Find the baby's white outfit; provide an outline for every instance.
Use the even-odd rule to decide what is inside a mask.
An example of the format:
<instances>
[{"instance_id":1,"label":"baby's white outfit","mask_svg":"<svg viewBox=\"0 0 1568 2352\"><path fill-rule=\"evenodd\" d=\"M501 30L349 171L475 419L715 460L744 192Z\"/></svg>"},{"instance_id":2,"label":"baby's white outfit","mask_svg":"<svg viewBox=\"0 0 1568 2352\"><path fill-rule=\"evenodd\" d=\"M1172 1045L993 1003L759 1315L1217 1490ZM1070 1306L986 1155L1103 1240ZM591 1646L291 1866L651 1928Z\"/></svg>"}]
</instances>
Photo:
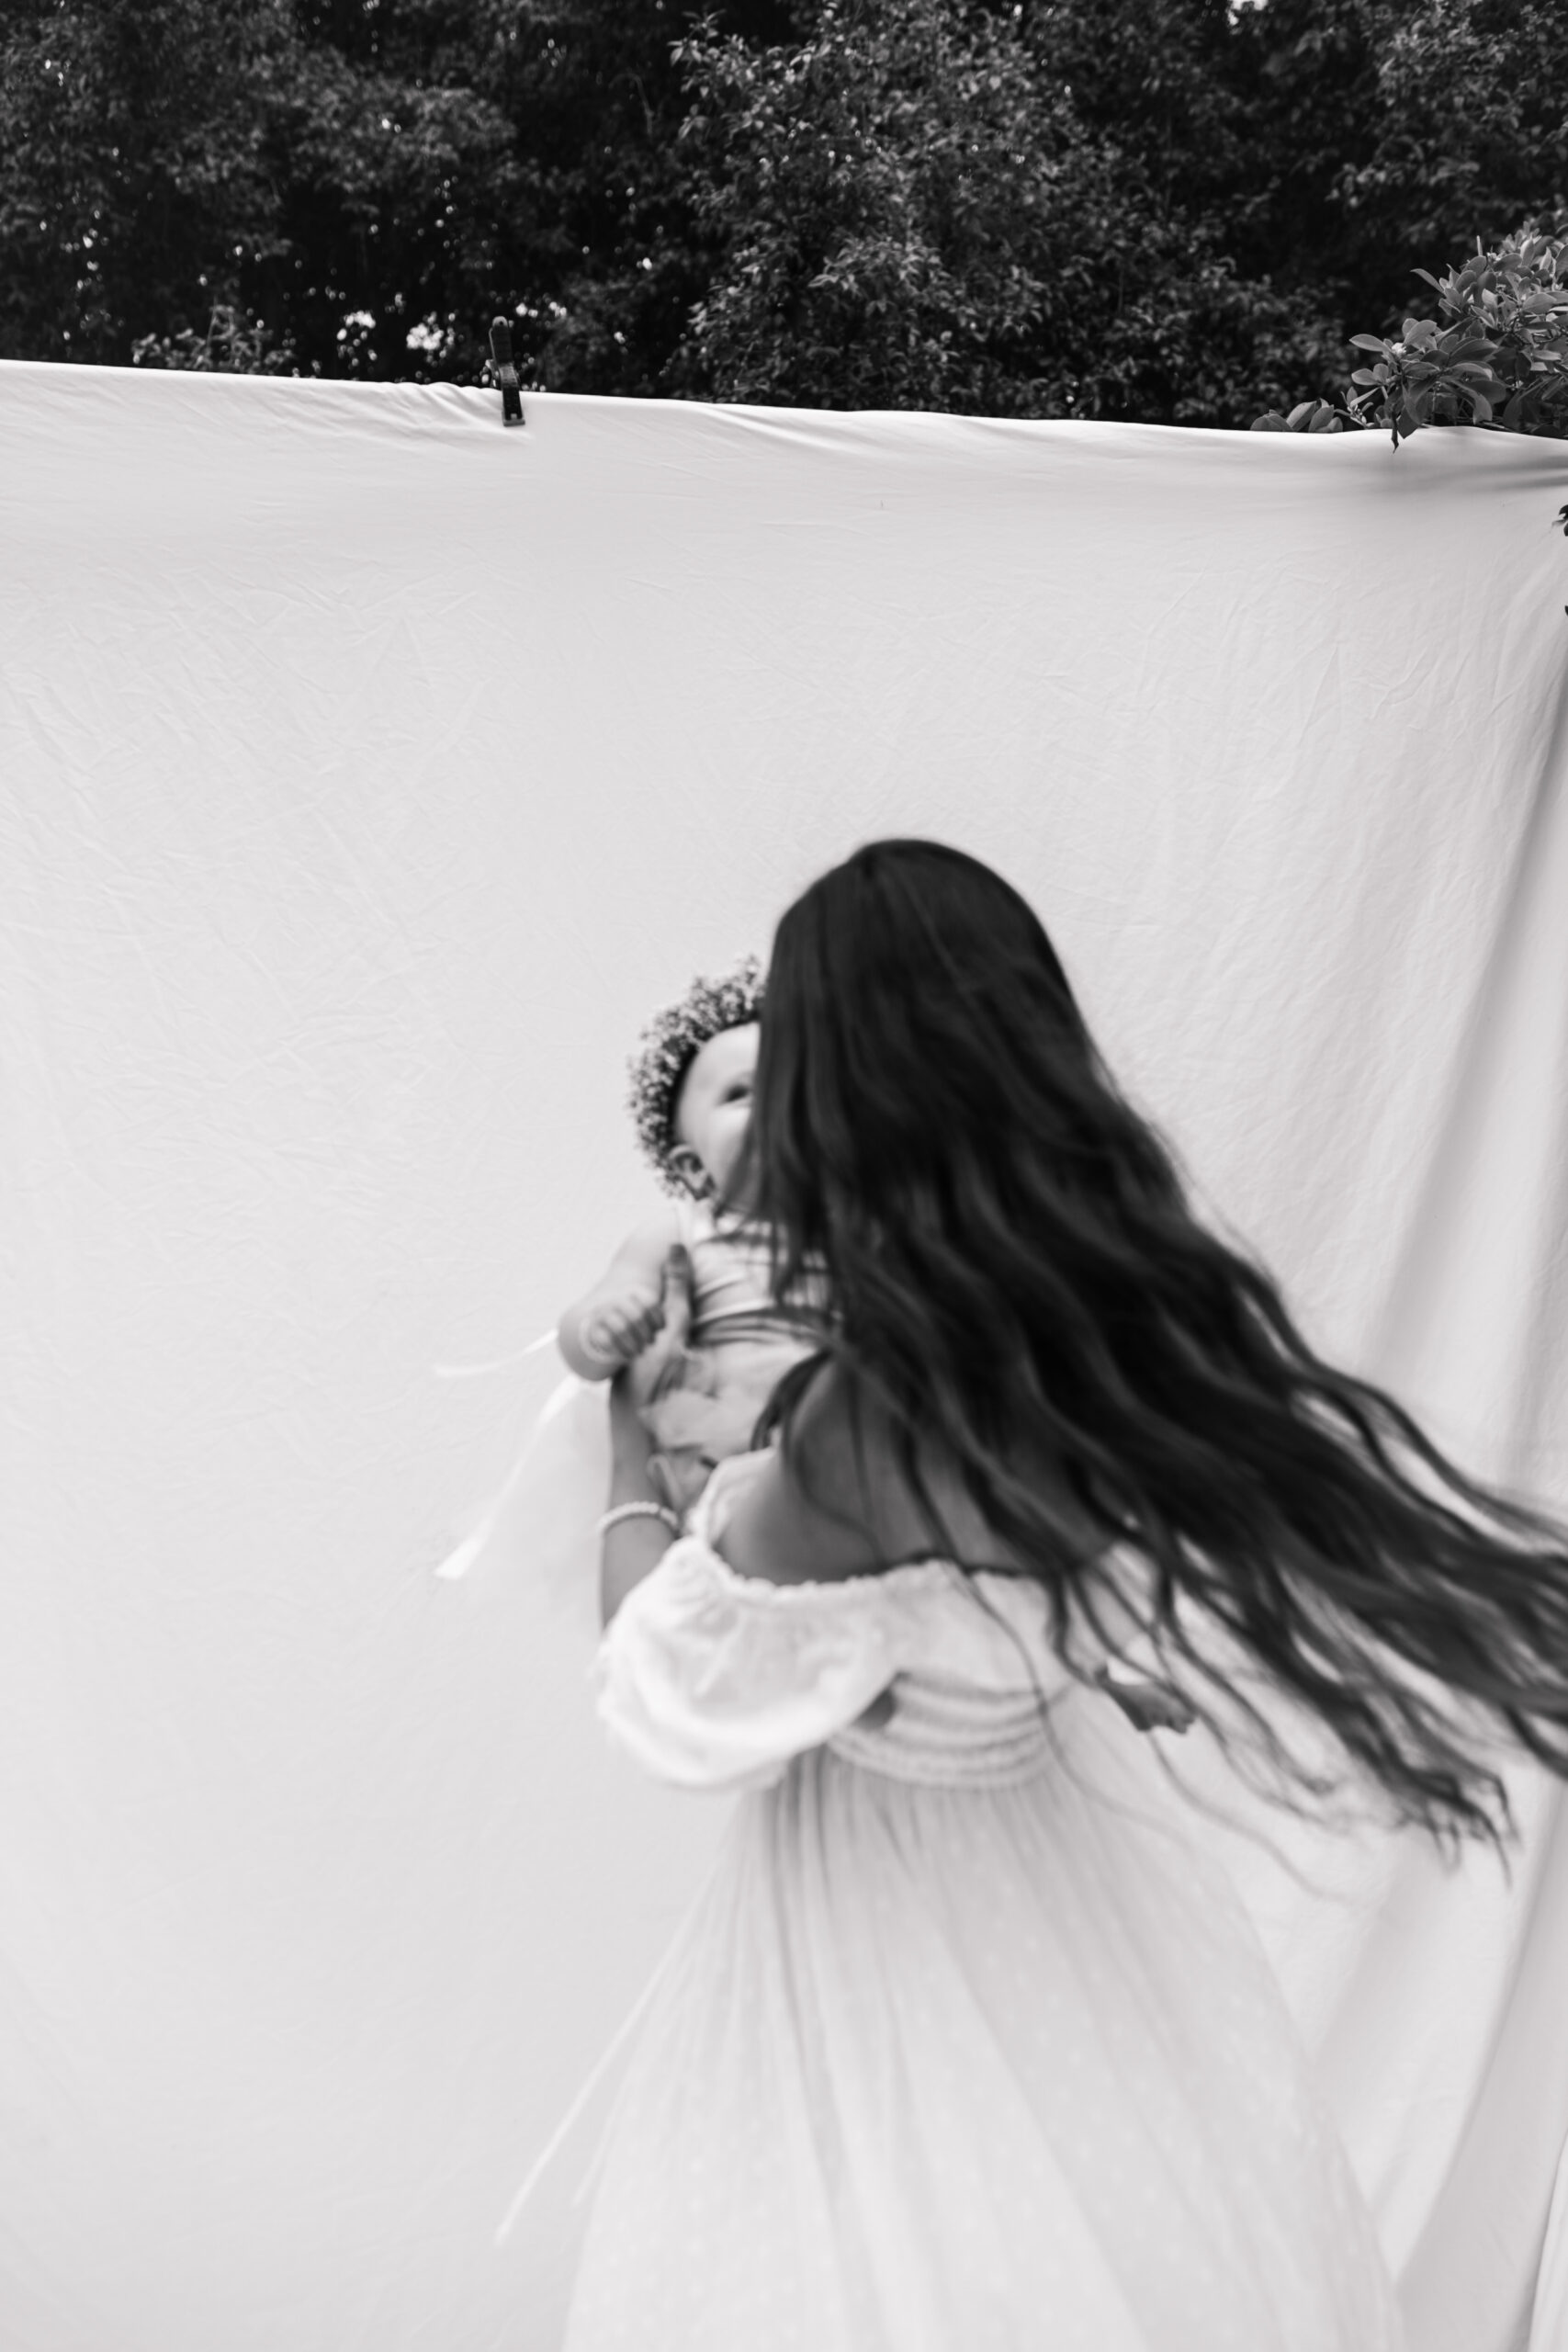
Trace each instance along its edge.
<instances>
[{"instance_id":1,"label":"baby's white outfit","mask_svg":"<svg viewBox=\"0 0 1568 2352\"><path fill-rule=\"evenodd\" d=\"M818 1272L807 1272L781 1306L772 1296L770 1251L766 1231L738 1218L718 1217L706 1201L681 1202L676 1221L692 1268L692 1312L687 1342L690 1351L688 1377L643 1414L656 1444L664 1449L694 1447L712 1464L734 1456L750 1445L756 1423L783 1374L818 1348L827 1305L827 1284Z\"/></svg>"},{"instance_id":2,"label":"baby's white outfit","mask_svg":"<svg viewBox=\"0 0 1568 2352\"><path fill-rule=\"evenodd\" d=\"M828 1291L819 1270L808 1270L782 1306L772 1300L767 1236L740 1220L716 1217L709 1204L683 1198L677 1205L677 1230L692 1265L691 1377L664 1407L656 1442L665 1450L691 1444L716 1462L745 1450L776 1382L792 1365L815 1351ZM436 1566L437 1577L454 1581L482 1566L518 1566L585 1629L597 1624L598 1527L609 1484L608 1381L588 1382L570 1373L558 1385L533 1422L508 1478L479 1525Z\"/></svg>"}]
</instances>

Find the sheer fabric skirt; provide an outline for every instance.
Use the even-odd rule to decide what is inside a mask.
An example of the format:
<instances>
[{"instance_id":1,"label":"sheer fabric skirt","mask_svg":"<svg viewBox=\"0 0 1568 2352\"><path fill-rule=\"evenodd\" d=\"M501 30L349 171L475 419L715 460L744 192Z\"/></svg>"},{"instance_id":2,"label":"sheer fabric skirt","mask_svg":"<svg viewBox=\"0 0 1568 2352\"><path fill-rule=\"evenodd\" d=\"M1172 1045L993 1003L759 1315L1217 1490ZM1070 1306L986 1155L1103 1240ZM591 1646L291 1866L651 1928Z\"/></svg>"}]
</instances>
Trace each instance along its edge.
<instances>
[{"instance_id":1,"label":"sheer fabric skirt","mask_svg":"<svg viewBox=\"0 0 1568 2352\"><path fill-rule=\"evenodd\" d=\"M908 1784L819 1748L795 1759L779 1783L741 1799L722 1862L645 2019L609 2128L567 2329L566 2352L1390 2352L1402 2341L1392 2290L1367 2213L1266 1963L1224 1877L1182 1838L1152 1754L1107 1701L1077 1693L1058 1706L1062 1756L1021 1784L973 1788Z\"/></svg>"}]
</instances>

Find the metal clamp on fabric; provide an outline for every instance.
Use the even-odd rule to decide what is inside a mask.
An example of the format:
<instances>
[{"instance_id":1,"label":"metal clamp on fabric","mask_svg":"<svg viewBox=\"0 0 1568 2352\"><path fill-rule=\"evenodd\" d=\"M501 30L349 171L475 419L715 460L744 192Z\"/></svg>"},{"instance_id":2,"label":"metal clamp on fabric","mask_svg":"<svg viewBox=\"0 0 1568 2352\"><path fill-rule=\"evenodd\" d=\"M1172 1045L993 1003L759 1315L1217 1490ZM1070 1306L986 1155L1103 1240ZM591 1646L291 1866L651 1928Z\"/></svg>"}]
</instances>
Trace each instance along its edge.
<instances>
[{"instance_id":1,"label":"metal clamp on fabric","mask_svg":"<svg viewBox=\"0 0 1568 2352\"><path fill-rule=\"evenodd\" d=\"M491 367L493 380L502 392L503 424L508 426L525 424L518 376L513 357L511 329L506 318L499 316L493 321L490 333Z\"/></svg>"}]
</instances>

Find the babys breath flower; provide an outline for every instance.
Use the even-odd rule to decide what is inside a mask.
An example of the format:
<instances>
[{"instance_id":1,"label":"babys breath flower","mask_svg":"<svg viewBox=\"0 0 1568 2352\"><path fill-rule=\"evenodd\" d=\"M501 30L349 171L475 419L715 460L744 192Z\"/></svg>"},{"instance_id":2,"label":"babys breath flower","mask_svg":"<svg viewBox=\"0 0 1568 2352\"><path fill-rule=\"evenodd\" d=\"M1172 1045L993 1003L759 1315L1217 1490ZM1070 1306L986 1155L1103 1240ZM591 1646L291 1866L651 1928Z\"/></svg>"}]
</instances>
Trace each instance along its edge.
<instances>
[{"instance_id":1,"label":"babys breath flower","mask_svg":"<svg viewBox=\"0 0 1568 2352\"><path fill-rule=\"evenodd\" d=\"M728 975L695 977L682 996L656 1013L644 1030L629 1064L628 1106L632 1114L637 1142L666 1190L679 1194L684 1189L669 1159L675 1145L674 1114L681 1084L696 1053L715 1035L759 1019L765 983L760 958L749 953Z\"/></svg>"}]
</instances>

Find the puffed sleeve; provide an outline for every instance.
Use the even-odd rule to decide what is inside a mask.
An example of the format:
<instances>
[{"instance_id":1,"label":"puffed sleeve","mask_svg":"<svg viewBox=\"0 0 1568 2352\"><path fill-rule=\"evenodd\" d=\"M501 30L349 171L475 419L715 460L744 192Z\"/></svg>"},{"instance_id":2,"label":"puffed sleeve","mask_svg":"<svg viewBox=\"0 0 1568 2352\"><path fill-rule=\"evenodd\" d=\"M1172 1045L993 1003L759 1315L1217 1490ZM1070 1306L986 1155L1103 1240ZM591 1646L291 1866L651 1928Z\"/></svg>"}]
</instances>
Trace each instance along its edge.
<instances>
[{"instance_id":1,"label":"puffed sleeve","mask_svg":"<svg viewBox=\"0 0 1568 2352\"><path fill-rule=\"evenodd\" d=\"M697 1535L673 1544L656 1568L629 1592L604 1634L594 1664L598 1713L615 1742L652 1776L687 1787L726 1790L766 1785L781 1777L788 1760L853 1722L893 1679L896 1664L889 1632L862 1581L784 1587L737 1574Z\"/></svg>"}]
</instances>

